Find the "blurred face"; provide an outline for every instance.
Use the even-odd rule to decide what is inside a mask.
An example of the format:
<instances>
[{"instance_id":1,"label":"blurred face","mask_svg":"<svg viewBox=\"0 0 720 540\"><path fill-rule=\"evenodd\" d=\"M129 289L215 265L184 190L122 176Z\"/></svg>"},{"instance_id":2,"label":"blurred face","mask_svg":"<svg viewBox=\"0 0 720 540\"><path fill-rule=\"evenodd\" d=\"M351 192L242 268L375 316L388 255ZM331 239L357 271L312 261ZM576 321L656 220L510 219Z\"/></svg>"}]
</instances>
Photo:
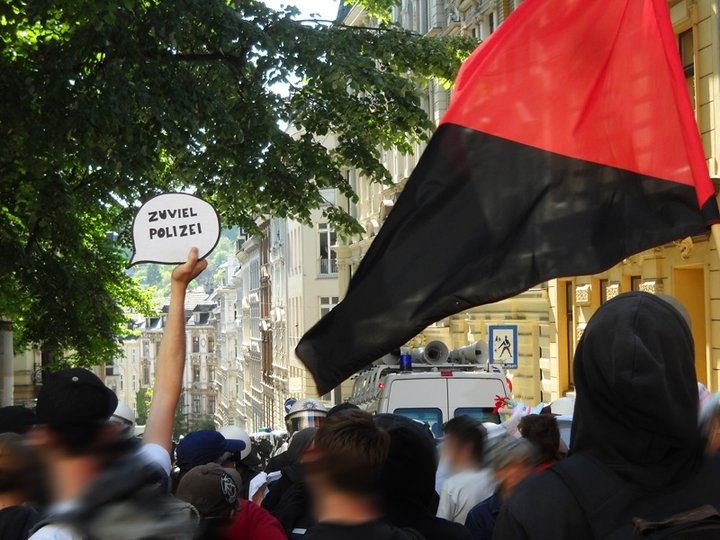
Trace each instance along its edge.
<instances>
[{"instance_id":1,"label":"blurred face","mask_svg":"<svg viewBox=\"0 0 720 540\"><path fill-rule=\"evenodd\" d=\"M441 453L441 458L451 473L454 473L473 466L471 445L463 443L452 435L447 435L443 441Z\"/></svg>"},{"instance_id":2,"label":"blurred face","mask_svg":"<svg viewBox=\"0 0 720 540\"><path fill-rule=\"evenodd\" d=\"M286 425L289 433L294 433L301 430L312 427L319 427L325 418L325 413L320 413L313 411L303 411L294 414L286 420Z\"/></svg>"},{"instance_id":3,"label":"blurred face","mask_svg":"<svg viewBox=\"0 0 720 540\"><path fill-rule=\"evenodd\" d=\"M534 471L530 462L526 460L517 460L508 464L504 467L497 471L496 475L501 486L502 494L502 499L506 498L519 483Z\"/></svg>"}]
</instances>

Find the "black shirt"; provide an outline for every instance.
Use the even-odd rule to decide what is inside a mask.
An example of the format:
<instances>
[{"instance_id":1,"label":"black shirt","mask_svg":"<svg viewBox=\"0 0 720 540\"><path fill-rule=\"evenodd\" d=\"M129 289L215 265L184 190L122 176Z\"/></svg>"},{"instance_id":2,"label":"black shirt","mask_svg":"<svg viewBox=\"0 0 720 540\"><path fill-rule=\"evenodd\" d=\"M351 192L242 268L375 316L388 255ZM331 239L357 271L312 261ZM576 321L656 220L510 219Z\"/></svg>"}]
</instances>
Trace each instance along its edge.
<instances>
[{"instance_id":1,"label":"black shirt","mask_svg":"<svg viewBox=\"0 0 720 540\"><path fill-rule=\"evenodd\" d=\"M25 540L28 538L30 529L39 521L39 515L37 511L30 507L24 506L12 506L0 510L0 538L3 540Z\"/></svg>"},{"instance_id":2,"label":"black shirt","mask_svg":"<svg viewBox=\"0 0 720 540\"><path fill-rule=\"evenodd\" d=\"M420 534L411 529L402 529L394 527L381 520L377 520L357 525L343 525L331 523L320 523L313 527L306 537L309 540L420 540L425 540Z\"/></svg>"}]
</instances>

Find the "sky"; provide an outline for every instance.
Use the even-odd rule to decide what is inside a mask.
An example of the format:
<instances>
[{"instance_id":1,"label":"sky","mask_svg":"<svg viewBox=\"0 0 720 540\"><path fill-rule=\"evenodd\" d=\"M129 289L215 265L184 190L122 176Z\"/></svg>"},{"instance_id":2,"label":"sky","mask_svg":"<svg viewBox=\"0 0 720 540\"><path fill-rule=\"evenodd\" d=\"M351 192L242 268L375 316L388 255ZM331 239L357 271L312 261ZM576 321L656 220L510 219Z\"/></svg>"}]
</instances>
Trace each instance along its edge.
<instances>
[{"instance_id":1,"label":"sky","mask_svg":"<svg viewBox=\"0 0 720 540\"><path fill-rule=\"evenodd\" d=\"M302 17L308 17L312 14L318 14L320 19L334 20L337 14L339 0L264 0L265 4L273 8L277 9L284 5L293 5L302 11Z\"/></svg>"}]
</instances>

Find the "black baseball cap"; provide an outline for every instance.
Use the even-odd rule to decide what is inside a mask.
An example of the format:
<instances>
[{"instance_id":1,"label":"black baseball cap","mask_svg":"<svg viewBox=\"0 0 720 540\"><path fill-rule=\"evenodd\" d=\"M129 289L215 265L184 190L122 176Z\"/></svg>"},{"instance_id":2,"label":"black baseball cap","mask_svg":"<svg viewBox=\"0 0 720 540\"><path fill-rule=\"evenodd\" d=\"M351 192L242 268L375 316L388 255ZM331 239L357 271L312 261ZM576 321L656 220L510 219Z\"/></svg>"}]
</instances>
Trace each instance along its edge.
<instances>
[{"instance_id":1,"label":"black baseball cap","mask_svg":"<svg viewBox=\"0 0 720 540\"><path fill-rule=\"evenodd\" d=\"M46 376L37 399L37 409L38 423L58 428L96 425L107 421L116 409L118 402L117 396L94 374L86 369L78 368L72 368L55 372Z\"/></svg>"},{"instance_id":2,"label":"black baseball cap","mask_svg":"<svg viewBox=\"0 0 720 540\"><path fill-rule=\"evenodd\" d=\"M0 408L0 433L11 433L24 434L33 426L37 423L37 417L33 411L23 406L7 406Z\"/></svg>"}]
</instances>

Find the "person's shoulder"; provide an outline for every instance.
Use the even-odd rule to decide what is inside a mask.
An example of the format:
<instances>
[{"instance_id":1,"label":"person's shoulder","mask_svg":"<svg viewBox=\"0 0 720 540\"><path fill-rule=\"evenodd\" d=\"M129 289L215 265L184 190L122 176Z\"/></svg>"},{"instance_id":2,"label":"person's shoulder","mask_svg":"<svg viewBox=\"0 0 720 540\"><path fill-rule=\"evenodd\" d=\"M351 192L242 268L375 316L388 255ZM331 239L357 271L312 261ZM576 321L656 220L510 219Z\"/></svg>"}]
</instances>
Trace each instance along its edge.
<instances>
[{"instance_id":1,"label":"person's shoulder","mask_svg":"<svg viewBox=\"0 0 720 540\"><path fill-rule=\"evenodd\" d=\"M69 526L58 524L50 524L41 528L33 534L31 535L29 540L82 540L81 536Z\"/></svg>"},{"instance_id":2,"label":"person's shoulder","mask_svg":"<svg viewBox=\"0 0 720 540\"><path fill-rule=\"evenodd\" d=\"M556 496L562 497L566 496L572 499L572 495L568 490L566 486L558 476L550 470L538 472L532 474L526 478L517 485L508 499L507 504L523 504L529 500L536 500L540 499L549 500L555 500ZM542 494L553 493L553 498L541 497Z\"/></svg>"},{"instance_id":3,"label":"person's shoulder","mask_svg":"<svg viewBox=\"0 0 720 540\"><path fill-rule=\"evenodd\" d=\"M169 477L171 470L171 460L168 451L160 445L153 443L148 443L140 446L137 450L135 456L140 459L145 463L157 466L163 470Z\"/></svg>"},{"instance_id":4,"label":"person's shoulder","mask_svg":"<svg viewBox=\"0 0 720 540\"><path fill-rule=\"evenodd\" d=\"M248 500L241 500L241 512L234 518L233 522L229 527L227 536L232 538L248 536L254 538L262 538L268 540L283 540L287 538L284 529L278 520L266 510Z\"/></svg>"},{"instance_id":5,"label":"person's shoulder","mask_svg":"<svg viewBox=\"0 0 720 540\"><path fill-rule=\"evenodd\" d=\"M557 474L549 470L533 474L517 485L501 510L496 521L494 538L512 539L519 538L552 538L556 540L563 540L579 538L588 538L587 521L575 498ZM527 536L528 531L532 531L532 536Z\"/></svg>"},{"instance_id":6,"label":"person's shoulder","mask_svg":"<svg viewBox=\"0 0 720 540\"><path fill-rule=\"evenodd\" d=\"M474 517L482 515L486 515L491 513L491 507L494 501L495 496L491 496L472 507L468 513L468 517Z\"/></svg>"}]
</instances>

